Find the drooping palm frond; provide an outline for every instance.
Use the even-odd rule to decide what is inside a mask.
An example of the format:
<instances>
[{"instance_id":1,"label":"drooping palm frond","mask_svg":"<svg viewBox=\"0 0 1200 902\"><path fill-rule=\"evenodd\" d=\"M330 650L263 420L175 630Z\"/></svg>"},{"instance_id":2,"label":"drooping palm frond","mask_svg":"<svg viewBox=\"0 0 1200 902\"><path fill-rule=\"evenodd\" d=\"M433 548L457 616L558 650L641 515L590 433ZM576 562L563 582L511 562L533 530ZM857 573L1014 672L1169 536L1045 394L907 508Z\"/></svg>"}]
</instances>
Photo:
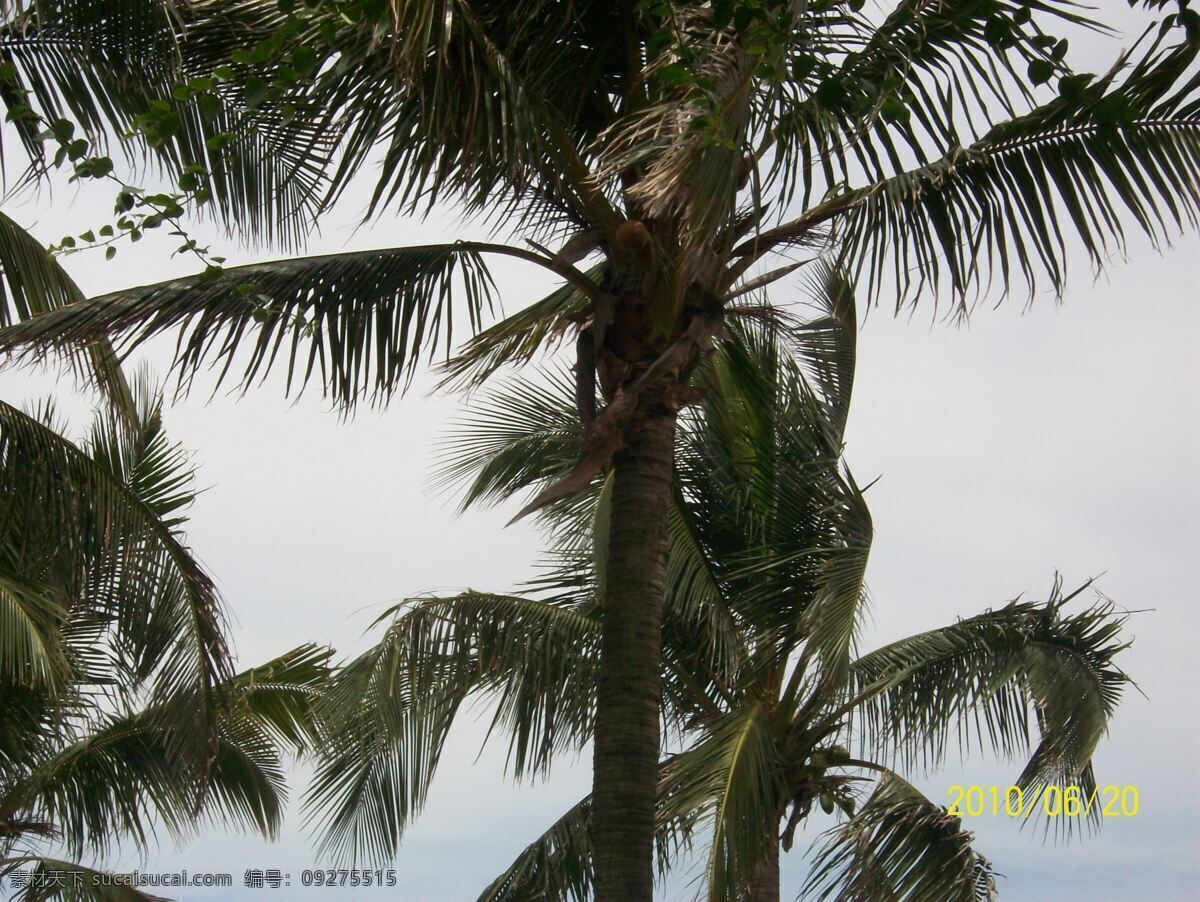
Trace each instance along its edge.
<instances>
[{"instance_id":1,"label":"drooping palm frond","mask_svg":"<svg viewBox=\"0 0 1200 902\"><path fill-rule=\"evenodd\" d=\"M226 716L234 720L252 724L269 735L280 748L289 747L298 752L312 752L315 741L316 710L332 676L331 649L313 644L307 644L292 650L266 663L240 672L231 682Z\"/></svg>"},{"instance_id":2,"label":"drooping palm frond","mask_svg":"<svg viewBox=\"0 0 1200 902\"><path fill-rule=\"evenodd\" d=\"M211 73L243 41L267 37L283 18L275 4L258 0L191 0L183 5L166 0L36 0L10 3L0 13L0 65L7 67L0 100L12 115L34 166L44 165L39 123L19 112L28 104L46 121L64 117L80 126L97 151L105 151L115 138L125 138L147 113L157 121L149 135L120 143L132 160L137 152L176 173L198 165L208 172L206 183L221 219L250 238L297 246L303 243L311 223L332 146L321 134L307 134L304 154L296 143L276 142L241 106L241 99L212 82ZM177 87L198 75L213 88L202 91L203 99L180 100Z\"/></svg>"},{"instance_id":3,"label":"drooping palm frond","mask_svg":"<svg viewBox=\"0 0 1200 902\"><path fill-rule=\"evenodd\" d=\"M606 198L593 182L581 156L581 148L603 127L610 94L623 66L627 21L616 8L588 5L564 17L554 4L539 0L513 4L482 2L447 4L438 0L422 2L380 7L355 20L330 9L296 7L293 14L301 41L318 53L311 67L316 74L278 97L258 103L258 124L281 144L306 145L292 135L336 135L343 150L331 175L333 198L382 151L383 161L371 208L391 202L425 208L444 198L454 198L470 210L497 217L527 214L536 226L620 222ZM254 77L267 78L290 61L272 59L256 68ZM394 37L379 41L380 30Z\"/></svg>"},{"instance_id":4,"label":"drooping palm frond","mask_svg":"<svg viewBox=\"0 0 1200 902\"><path fill-rule=\"evenodd\" d=\"M0 329L43 312L83 300L84 295L72 278L40 243L14 220L0 212ZM94 339L82 352L73 356L73 364L79 372L91 372L94 382L113 408L132 421L137 421L130 391L108 339Z\"/></svg>"},{"instance_id":5,"label":"drooping palm frond","mask_svg":"<svg viewBox=\"0 0 1200 902\"><path fill-rule=\"evenodd\" d=\"M0 326L6 326L45 311L70 304L82 299L84 295L70 276L40 243L23 228L7 215L0 213L0 274L3 278L3 292L0 296Z\"/></svg>"},{"instance_id":6,"label":"drooping palm frond","mask_svg":"<svg viewBox=\"0 0 1200 902\"><path fill-rule=\"evenodd\" d=\"M1019 602L884 647L857 660L850 674L862 694L853 718L867 752L882 757L894 756L909 766L939 764L953 735L965 749L973 742L1009 758L1029 750L1031 719L1040 737L1017 784L1037 795L1048 785L1066 786L1084 780L1094 751L1116 709L1128 677L1112 661L1127 645L1118 639L1124 620L1109 601L1101 601L1078 613L1067 614L1061 607L1079 591L1064 598L1057 584L1047 603Z\"/></svg>"},{"instance_id":7,"label":"drooping palm frond","mask_svg":"<svg viewBox=\"0 0 1200 902\"><path fill-rule=\"evenodd\" d=\"M495 703L490 732L509 734L510 765L518 775L544 773L556 752L583 747L591 736L597 622L591 613L520 597L469 593L449 598L417 599L380 617L391 622L379 643L341 668L320 704L323 746L307 799L307 823L321 833L323 847L352 859L390 857L408 821L419 812L432 779L446 735L462 702L475 693Z\"/></svg>"},{"instance_id":8,"label":"drooping palm frond","mask_svg":"<svg viewBox=\"0 0 1200 902\"><path fill-rule=\"evenodd\" d=\"M453 321L451 296L456 284L461 288L468 319L473 328L491 301L491 280L478 253L467 245L447 244L346 253L239 266L216 278L192 277L107 295L53 311L5 330L0 346L8 352L25 345L26 351L44 339L57 348L72 348L106 335L123 336L119 347L126 352L149 337L178 327L184 330L175 357L184 383L206 364L220 363L220 379L229 373L244 335L256 335L241 378L245 386L277 364L286 368L287 386L302 389L316 372L325 392L347 408L367 393L381 401L405 385L422 353L443 341L450 347Z\"/></svg>"},{"instance_id":9,"label":"drooping palm frond","mask_svg":"<svg viewBox=\"0 0 1200 902\"><path fill-rule=\"evenodd\" d=\"M579 322L587 311L588 299L577 287L567 283L543 298L473 336L458 354L443 364L444 384L477 388L502 367L517 366L530 362L536 355L548 352L561 341L573 323ZM602 275L602 266L591 267L585 275L597 283Z\"/></svg>"},{"instance_id":10,"label":"drooping palm frond","mask_svg":"<svg viewBox=\"0 0 1200 902\"><path fill-rule=\"evenodd\" d=\"M36 750L40 760L25 774L5 770L0 781L0 818L21 814L53 825L57 836L71 852L102 851L127 838L144 847L157 823L179 838L201 821L212 820L274 836L278 828L286 800L282 742L307 748L314 725L312 700L327 680L330 650L311 645L301 647L257 668L241 673L207 691L215 697L205 702L194 694L168 699L164 705L190 705L217 711L214 740L203 747L207 759L202 767L181 764L171 727L176 715L165 716L156 703L140 710L110 715L82 707L83 721L56 737L61 747Z\"/></svg>"},{"instance_id":11,"label":"drooping palm frond","mask_svg":"<svg viewBox=\"0 0 1200 902\"><path fill-rule=\"evenodd\" d=\"M174 468L181 462L160 438L138 450L160 455L156 464L140 470L141 481L128 481L91 453L74 445L44 423L0 402L0 571L8 584L42 588L43 605L60 604L59 621L96 624L101 632L84 640L90 643L101 641L128 672L134 689L146 683L160 706L183 693L194 699L190 704L171 705L181 751L190 746L198 755L216 715L206 704L211 689L228 677L230 660L223 640L221 607L213 584L169 523L160 518L152 506L156 490L178 493L189 477ZM149 458L129 456L133 473ZM121 433L128 425L115 419L110 426ZM138 491L147 491L151 504L139 497Z\"/></svg>"},{"instance_id":12,"label":"drooping palm frond","mask_svg":"<svg viewBox=\"0 0 1200 902\"><path fill-rule=\"evenodd\" d=\"M972 848L973 834L962 829L960 818L952 817L895 774L886 773L868 800L854 816L829 832L813 860L813 870L800 898L857 902L992 902L997 896L990 863Z\"/></svg>"},{"instance_id":13,"label":"drooping palm frond","mask_svg":"<svg viewBox=\"0 0 1200 902\"><path fill-rule=\"evenodd\" d=\"M478 902L516 902L520 900L539 898L586 902L592 897L592 851L590 833L591 799L589 795L571 808L540 836L520 853L511 865L480 894Z\"/></svg>"},{"instance_id":14,"label":"drooping palm frond","mask_svg":"<svg viewBox=\"0 0 1200 902\"><path fill-rule=\"evenodd\" d=\"M951 142L943 154L920 166L836 193L788 225L759 235L745 250L775 246L802 237L820 224L833 222L851 268L863 267L869 292L877 297L886 277L899 285L898 305L948 281L952 295L961 300L971 288L986 288L993 279L1005 290L1021 282L1032 292L1044 280L1058 295L1063 290L1069 236L1076 236L1097 267L1124 244L1125 229L1131 223L1156 241L1170 240L1171 228L1195 227L1200 212L1200 186L1192 176L1200 155L1200 100L1196 99L1195 46L1166 44L1166 32L1136 59L1125 58L1102 78L1065 73L1060 84L1060 96L1015 119L997 124L965 147Z\"/></svg>"},{"instance_id":15,"label":"drooping palm frond","mask_svg":"<svg viewBox=\"0 0 1200 902\"><path fill-rule=\"evenodd\" d=\"M61 631L65 617L65 604L44 586L24 584L16 574L0 571L0 684L15 687L55 690L69 675L69 665L63 644Z\"/></svg>"},{"instance_id":16,"label":"drooping palm frond","mask_svg":"<svg viewBox=\"0 0 1200 902\"><path fill-rule=\"evenodd\" d=\"M3 99L10 110L25 91L49 119L65 113L75 116L89 134L104 140L110 131L121 135L128 126L134 108L144 105L148 82L163 83L175 60L175 23L170 4L156 0L128 0L124 2L49 2L34 0L27 2L7 2L0 11L0 58L12 69L9 78L13 93ZM30 141L26 147L36 159L42 154L39 145Z\"/></svg>"},{"instance_id":17,"label":"drooping palm frond","mask_svg":"<svg viewBox=\"0 0 1200 902\"><path fill-rule=\"evenodd\" d=\"M569 471L578 460L584 433L572 402L573 382L563 370L548 372L543 379L514 381L492 388L473 401L467 412L441 442L432 479L438 488L455 489L465 485L460 509L476 504L495 504Z\"/></svg>"},{"instance_id":18,"label":"drooping palm frond","mask_svg":"<svg viewBox=\"0 0 1200 902\"><path fill-rule=\"evenodd\" d=\"M863 177L878 181L939 156L945 143L980 120L991 121L998 111L1013 116L1034 102L1025 71L1031 62L1053 60L1045 29L1064 25L1102 28L1078 4L1064 0L1028 4L1007 0L991 3L958 0L936 3L909 0L890 5L881 21L869 9L856 15L842 6L825 27L799 36L790 49L791 88L780 92L762 143L772 151L765 176L789 201L799 187L805 208L813 198Z\"/></svg>"}]
</instances>

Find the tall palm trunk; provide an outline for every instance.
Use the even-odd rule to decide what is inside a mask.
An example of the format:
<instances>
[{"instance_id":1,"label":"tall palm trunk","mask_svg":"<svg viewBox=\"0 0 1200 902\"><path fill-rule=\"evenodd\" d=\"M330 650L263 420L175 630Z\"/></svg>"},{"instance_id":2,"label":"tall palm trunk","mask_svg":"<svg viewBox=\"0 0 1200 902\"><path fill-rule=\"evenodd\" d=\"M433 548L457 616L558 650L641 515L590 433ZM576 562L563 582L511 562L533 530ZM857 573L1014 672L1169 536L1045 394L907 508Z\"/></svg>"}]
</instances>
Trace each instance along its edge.
<instances>
[{"instance_id":1,"label":"tall palm trunk","mask_svg":"<svg viewBox=\"0 0 1200 902\"><path fill-rule=\"evenodd\" d=\"M780 886L780 845L773 831L766 848L766 853L756 869L749 886L746 898L747 902L780 902L781 893Z\"/></svg>"},{"instance_id":2,"label":"tall palm trunk","mask_svg":"<svg viewBox=\"0 0 1200 902\"><path fill-rule=\"evenodd\" d=\"M660 733L660 642L668 547L668 515L677 413L657 393L647 391L628 434L626 446L615 456L594 749L593 832L596 902L651 902L653 887L653 842Z\"/></svg>"}]
</instances>

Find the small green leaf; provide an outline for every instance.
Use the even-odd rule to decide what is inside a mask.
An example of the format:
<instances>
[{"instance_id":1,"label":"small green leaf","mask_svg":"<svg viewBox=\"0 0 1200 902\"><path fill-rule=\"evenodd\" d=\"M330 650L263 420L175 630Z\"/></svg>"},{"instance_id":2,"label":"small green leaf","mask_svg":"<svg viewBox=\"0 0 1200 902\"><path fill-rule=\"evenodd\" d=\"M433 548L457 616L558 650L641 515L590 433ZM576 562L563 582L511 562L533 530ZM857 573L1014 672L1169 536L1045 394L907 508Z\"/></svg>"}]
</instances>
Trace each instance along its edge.
<instances>
[{"instance_id":1,"label":"small green leaf","mask_svg":"<svg viewBox=\"0 0 1200 902\"><path fill-rule=\"evenodd\" d=\"M1053 76L1055 71L1055 66L1051 61L1042 59L1035 59L1029 63L1028 70L1028 75L1031 82L1035 85L1047 84Z\"/></svg>"},{"instance_id":2,"label":"small green leaf","mask_svg":"<svg viewBox=\"0 0 1200 902\"><path fill-rule=\"evenodd\" d=\"M61 143L66 144L72 139L75 127L73 123L66 119L60 118L53 121L50 126L50 130L53 136Z\"/></svg>"},{"instance_id":3,"label":"small green leaf","mask_svg":"<svg viewBox=\"0 0 1200 902\"><path fill-rule=\"evenodd\" d=\"M306 78L310 77L315 74L318 64L318 56L316 50L308 45L301 45L293 50L291 56L292 65L298 74Z\"/></svg>"}]
</instances>

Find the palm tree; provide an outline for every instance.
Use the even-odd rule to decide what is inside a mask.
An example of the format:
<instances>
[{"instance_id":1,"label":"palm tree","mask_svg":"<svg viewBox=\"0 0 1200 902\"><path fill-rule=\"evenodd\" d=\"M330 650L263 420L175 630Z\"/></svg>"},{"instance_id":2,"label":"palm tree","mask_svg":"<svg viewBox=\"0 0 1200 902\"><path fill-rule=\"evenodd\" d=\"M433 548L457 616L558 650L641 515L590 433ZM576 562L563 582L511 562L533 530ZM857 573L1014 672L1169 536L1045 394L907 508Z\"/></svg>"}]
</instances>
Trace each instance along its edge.
<instances>
[{"instance_id":1,"label":"palm tree","mask_svg":"<svg viewBox=\"0 0 1200 902\"><path fill-rule=\"evenodd\" d=\"M158 823L180 837L199 823L216 820L274 835L287 797L282 768L285 751L311 747L311 704L327 671L328 649L305 645L254 669L234 674L216 590L183 541L184 513L194 497L190 457L163 432L160 397L144 376L126 385L135 417L107 406L99 413L86 441L78 445L62 435L50 405L26 413L0 401L0 723L0 876L33 869L39 876L20 897L109 898L88 879L75 883L92 872L74 858L102 853L124 839L143 846ZM63 849L73 861L48 857L47 846Z\"/></svg>"},{"instance_id":2,"label":"palm tree","mask_svg":"<svg viewBox=\"0 0 1200 902\"><path fill-rule=\"evenodd\" d=\"M11 683L4 685L5 746L0 763L0 878L25 874L25 889L13 899L113 899L111 883L93 882L94 869L78 860L85 855L101 855L123 839L145 847L156 826L165 826L177 840L186 837L200 824L220 823L234 829L251 830L276 837L287 801L285 765L287 751L303 752L312 745L311 704L327 675L328 648L301 646L261 666L243 671L213 689L213 699L191 701L218 710L214 740L205 747L210 758L204 774L179 766L178 740L164 723L165 712L154 706L110 710L103 700L112 693L129 691L117 675L105 673L77 644L64 648L72 674L56 694ZM153 898L127 887L120 898ZM66 849L68 861L48 853L46 847ZM89 629L74 622L67 627L80 635Z\"/></svg>"},{"instance_id":3,"label":"palm tree","mask_svg":"<svg viewBox=\"0 0 1200 902\"><path fill-rule=\"evenodd\" d=\"M815 804L846 815L818 851L805 896L822 899L975 900L995 897L991 868L960 823L893 770L937 766L952 735L1011 757L1029 750L1030 724L1036 722L1037 745L1016 782L1031 809L1047 786L1078 785L1085 794L1095 791L1090 759L1117 705L1126 677L1113 663L1122 620L1107 601L1070 615L1058 583L1045 603L1018 602L852 657L852 642L866 601L862 582L872 529L862 493L839 461L854 366L854 308L850 284L828 266L813 280L825 305L824 316L799 325L773 315L731 328L732 336L698 374L706 400L682 419L674 474L663 650L663 721L680 750L663 761L659 772L657 842L662 873L705 824L713 831L705 871L709 899L779 902L779 856ZM404 826L421 808L447 732L465 700L478 695L494 703L490 736L509 737L510 765L517 776L543 773L557 754L580 749L596 735L596 654L608 613L604 545L611 520L612 478L607 476L570 506L546 513L556 550L548 572L526 595L465 594L412 600L385 614L386 635L336 676L323 703L326 741L308 801L310 822L324 826L327 846L354 855L390 856ZM447 479L472 475L466 503L510 497L572 467L584 436L573 422L570 380L556 379L543 388L521 384L486 399L447 448ZM594 807L590 796L573 807L486 889L481 899L590 898L593 889Z\"/></svg>"},{"instance_id":4,"label":"palm tree","mask_svg":"<svg viewBox=\"0 0 1200 902\"><path fill-rule=\"evenodd\" d=\"M381 158L370 211L423 211L444 200L527 241L524 245L469 241L257 263L98 297L6 329L0 348L36 354L116 335L125 350L164 330L179 333L176 362L185 381L214 361L221 375L250 382L280 366L297 389L315 379L346 408L367 397L382 403L404 387L421 357L451 343L452 311L475 330L493 298L486 258L512 256L553 272L564 286L474 336L449 371L466 385L565 340L575 345L576 417L587 435L574 471L545 489L531 508L569 497L605 468L613 472L594 749L594 819L598 899L649 900L660 734L661 644L670 526L672 461L679 410L695 399L691 379L740 297L783 277L807 247L833 247L876 302L946 298L963 311L978 293L1063 288L1068 235L1100 266L1131 225L1158 241L1196 223L1200 202L1200 107L1194 70L1200 24L1194 9L1146 0L1157 21L1102 74L1075 71L1063 29L1094 26L1073 2L996 0L903 1L882 16L864 12L862 0L718 0L563 4L549 0L342 0L289 5L262 0L193 3L187 27L174 29L185 85L138 120L144 135L223 185L224 163L180 139L208 110L236 111L271 159L326 173L323 207ZM89 74L56 91L66 113L80 117L105 82ZM274 176L250 176L246 197L263 200ZM49 68L48 84L67 84L58 68Z\"/></svg>"}]
</instances>

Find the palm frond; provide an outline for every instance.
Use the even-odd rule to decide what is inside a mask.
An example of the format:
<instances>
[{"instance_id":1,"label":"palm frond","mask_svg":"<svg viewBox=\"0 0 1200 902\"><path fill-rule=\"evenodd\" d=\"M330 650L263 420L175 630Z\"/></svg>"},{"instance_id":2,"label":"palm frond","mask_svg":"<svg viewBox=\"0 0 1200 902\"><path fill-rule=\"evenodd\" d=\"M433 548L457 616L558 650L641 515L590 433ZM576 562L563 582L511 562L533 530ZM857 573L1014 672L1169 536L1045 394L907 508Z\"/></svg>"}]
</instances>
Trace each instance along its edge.
<instances>
[{"instance_id":1,"label":"palm frond","mask_svg":"<svg viewBox=\"0 0 1200 902\"><path fill-rule=\"evenodd\" d=\"M583 429L572 402L573 382L562 369L548 373L543 378L514 380L486 391L470 405L467 413L440 442L433 477L435 486L448 489L466 484L460 509L479 503L496 503L569 471L576 464L583 441Z\"/></svg>"},{"instance_id":2,"label":"palm frond","mask_svg":"<svg viewBox=\"0 0 1200 902\"><path fill-rule=\"evenodd\" d=\"M490 698L495 706L490 732L509 733L510 765L518 775L544 772L558 751L581 748L592 735L596 621L591 614L521 597L469 593L449 598L418 599L382 616L393 620L379 643L340 669L320 704L324 744L307 800L307 822L322 832L322 846L349 858L390 856L406 824L421 808L448 731L461 703L474 693Z\"/></svg>"},{"instance_id":3,"label":"palm frond","mask_svg":"<svg viewBox=\"0 0 1200 902\"><path fill-rule=\"evenodd\" d=\"M0 326L7 326L47 310L68 305L82 299L83 294L71 277L48 252L46 248L10 217L0 212L0 263L5 291L0 298Z\"/></svg>"},{"instance_id":4,"label":"palm frond","mask_svg":"<svg viewBox=\"0 0 1200 902\"><path fill-rule=\"evenodd\" d=\"M157 703L186 692L201 702L174 707L181 751L193 739L199 749L215 715L203 702L229 672L229 657L223 641L221 608L214 585L169 524L160 519L127 482L44 424L0 401L0 550L6 570L54 587L60 599L70 598L111 628L112 650L128 663L136 687L149 680Z\"/></svg>"},{"instance_id":5,"label":"palm frond","mask_svg":"<svg viewBox=\"0 0 1200 902\"><path fill-rule=\"evenodd\" d=\"M311 751L316 741L317 727L317 709L333 672L330 662L333 650L313 644L307 644L296 648L265 664L240 672L230 684L228 708L224 716L248 722L265 731L280 747L289 746L300 752Z\"/></svg>"},{"instance_id":6,"label":"palm frond","mask_svg":"<svg viewBox=\"0 0 1200 902\"><path fill-rule=\"evenodd\" d=\"M125 485L147 510L167 527L177 531L184 521L183 513L194 501L195 467L186 449L171 441L164 427L161 392L147 368L142 367L128 384L130 398L136 411L132 421L120 412L109 409L99 411L93 421L86 445L92 458L119 482Z\"/></svg>"},{"instance_id":7,"label":"palm frond","mask_svg":"<svg viewBox=\"0 0 1200 902\"><path fill-rule=\"evenodd\" d=\"M773 732L764 707L756 701L730 713L690 750L674 758L664 772L660 793L668 809L695 812L712 821L714 831L705 874L710 900L738 899L769 844L779 841L775 830L786 801Z\"/></svg>"},{"instance_id":8,"label":"palm frond","mask_svg":"<svg viewBox=\"0 0 1200 902\"><path fill-rule=\"evenodd\" d=\"M11 67L10 80L0 99L12 112L29 103L47 120L65 117L79 125L100 152L115 138L129 134L148 113L156 121L150 133L121 145L132 160L136 152L176 174L196 165L208 172L206 184L221 220L243 229L245 236L295 246L302 244L312 220L332 145L321 134L306 135L308 154L298 154L298 145L276 141L241 108L241 99L219 84L187 101L172 95L177 86L198 76L209 77L214 66L227 63L239 40L268 37L283 17L273 4L254 0L196 0L181 5L168 0L39 0L9 5L0 21L0 61ZM36 128L20 117L16 119L27 153L36 166L44 165Z\"/></svg>"},{"instance_id":9,"label":"palm frond","mask_svg":"<svg viewBox=\"0 0 1200 902\"><path fill-rule=\"evenodd\" d=\"M961 827L961 819L953 817L924 797L917 789L893 773L885 774L863 807L845 823L829 831L814 857L811 874L800 898L857 902L989 902L997 898L991 864L972 847L973 835Z\"/></svg>"},{"instance_id":10,"label":"palm frond","mask_svg":"<svg viewBox=\"0 0 1200 902\"><path fill-rule=\"evenodd\" d=\"M28 812L55 826L71 851L104 850L120 838L129 838L144 847L156 822L176 836L185 836L198 820L208 819L274 836L287 801L282 752L278 738L296 736L298 724L311 731L311 696L323 686L330 651L307 645L261 667L239 674L208 692L215 697L206 702L192 694L185 699L173 697L165 705L189 704L217 710L216 739L204 747L207 759L202 766L181 765L169 723L155 704L136 712L104 716L82 728L81 737L43 757L31 771L6 788L0 800L0 813Z\"/></svg>"},{"instance_id":11,"label":"palm frond","mask_svg":"<svg viewBox=\"0 0 1200 902\"><path fill-rule=\"evenodd\" d=\"M760 319L731 324L730 338L705 372L707 391L704 404L681 434L677 471L704 545L712 559L719 562L730 604L776 661L784 661L802 639L812 644L833 679L841 679L849 660L850 645L864 609L863 577L873 531L866 503L849 474L838 472L841 443L836 418L839 400L827 394L833 359L814 357L808 366L825 370L826 387L803 371L803 364L786 353L798 326ZM852 380L852 356L840 351L838 364L851 366L837 377L847 391ZM800 347L814 343L802 338Z\"/></svg>"},{"instance_id":12,"label":"palm frond","mask_svg":"<svg viewBox=\"0 0 1200 902\"><path fill-rule=\"evenodd\" d=\"M491 298L491 280L478 253L456 243L282 260L230 268L219 277L196 276L123 291L56 309L0 332L0 350L35 356L50 347L71 348L105 336L117 337L123 353L164 330L181 329L174 360L185 386L206 363L220 364L219 381L228 375L248 334L254 336L240 381L246 386L277 364L285 365L288 388L302 389L317 372L324 391L348 408L367 393L380 403L406 384L422 353L444 340L448 352L452 338L454 284L462 286L462 302L473 329Z\"/></svg>"},{"instance_id":13,"label":"palm frond","mask_svg":"<svg viewBox=\"0 0 1200 902\"><path fill-rule=\"evenodd\" d=\"M807 297L820 310L820 315L797 323L793 328L781 330L780 339L790 346L815 395L823 401L823 422L829 434L829 447L835 450L841 450L848 418L856 368L857 336L857 319L854 281L826 257L814 262L814 268L808 278Z\"/></svg>"},{"instance_id":14,"label":"palm frond","mask_svg":"<svg viewBox=\"0 0 1200 902\"><path fill-rule=\"evenodd\" d=\"M19 578L19 574L7 573L0 565L0 685L55 691L71 672L62 635L62 629L67 607L46 586L30 585Z\"/></svg>"},{"instance_id":15,"label":"palm frond","mask_svg":"<svg viewBox=\"0 0 1200 902\"><path fill-rule=\"evenodd\" d=\"M868 290L877 295L885 277L894 278L901 290L899 303L928 287L936 291L946 278L957 299L995 278L1004 289L1023 283L1032 292L1043 280L1060 295L1065 281L1066 235L1075 234L1097 268L1115 251L1123 250L1125 223L1130 222L1156 242L1169 240L1172 228L1196 227L1200 213L1200 183L1193 177L1200 159L1200 103L1193 95L1194 84L1177 85L1195 58L1194 47L1163 48L1156 42L1117 83L1118 68L1092 83L1082 76L1065 76L1062 96L1013 121L996 126L975 143L951 149L937 161L831 198L804 215L805 226L834 218L850 265L865 267Z\"/></svg>"},{"instance_id":16,"label":"palm frond","mask_svg":"<svg viewBox=\"0 0 1200 902\"><path fill-rule=\"evenodd\" d=\"M439 0L423 0L389 8L355 22L323 7L295 9L299 40L317 48L316 75L257 110L274 121L258 124L281 144L306 145L292 137L296 133L336 135L343 150L331 176L331 200L382 150L383 163L372 201L372 210L390 201L427 209L446 196L458 200L471 212L524 218L546 231L558 224L615 226L619 219L589 173L580 150L602 125L614 68L625 62L621 13L607 7L579 7L568 17L549 2L447 4ZM254 78L269 77L273 71L256 67ZM379 28L393 37L380 42Z\"/></svg>"},{"instance_id":17,"label":"palm frond","mask_svg":"<svg viewBox=\"0 0 1200 902\"><path fill-rule=\"evenodd\" d=\"M587 902L592 895L591 799L589 795L571 808L537 839L523 850L509 867L481 893L477 902L511 902L536 898Z\"/></svg>"},{"instance_id":18,"label":"palm frond","mask_svg":"<svg viewBox=\"0 0 1200 902\"><path fill-rule=\"evenodd\" d=\"M1033 102L1025 69L1032 61L1052 61L1042 25L1098 27L1074 1L1058 0L1029 4L1006 0L984 4L964 0L936 3L909 0L891 5L881 22L844 9L823 28L800 34L789 50L792 79L778 94L761 141L772 152L764 179L789 201L801 187L803 205L860 177L882 180L941 155L940 148L980 120L988 121L1000 110L1013 117Z\"/></svg>"},{"instance_id":19,"label":"palm frond","mask_svg":"<svg viewBox=\"0 0 1200 902\"><path fill-rule=\"evenodd\" d=\"M545 297L526 306L516 313L474 335L460 352L440 367L445 374L443 385L478 387L502 367L526 364L537 355L551 350L561 341L572 325L580 321L588 306L588 298L576 287L568 283L561 286ZM588 269L586 277L598 283L603 270L600 265Z\"/></svg>"},{"instance_id":20,"label":"palm frond","mask_svg":"<svg viewBox=\"0 0 1200 902\"><path fill-rule=\"evenodd\" d=\"M83 299L84 295L72 278L40 243L14 220L0 212L0 328ZM113 351L106 339L97 339L88 346L85 353L73 355L73 366L80 372L90 371L97 386L113 408L132 421L137 420L128 387Z\"/></svg>"},{"instance_id":21,"label":"palm frond","mask_svg":"<svg viewBox=\"0 0 1200 902\"><path fill-rule=\"evenodd\" d=\"M852 715L865 747L876 757L894 755L908 765L937 765L952 735L966 748L974 741L1005 757L1021 754L1029 748L1031 713L1040 738L1017 784L1038 794L1048 785L1067 786L1084 778L1095 749L1115 711L1128 677L1112 661L1127 645L1117 640L1125 618L1117 614L1111 602L1100 601L1077 613L1066 614L1061 607L1079 592L1063 597L1057 583L1047 603L1020 602L888 645L859 659L852 665L851 677L860 690L861 703Z\"/></svg>"}]
</instances>

